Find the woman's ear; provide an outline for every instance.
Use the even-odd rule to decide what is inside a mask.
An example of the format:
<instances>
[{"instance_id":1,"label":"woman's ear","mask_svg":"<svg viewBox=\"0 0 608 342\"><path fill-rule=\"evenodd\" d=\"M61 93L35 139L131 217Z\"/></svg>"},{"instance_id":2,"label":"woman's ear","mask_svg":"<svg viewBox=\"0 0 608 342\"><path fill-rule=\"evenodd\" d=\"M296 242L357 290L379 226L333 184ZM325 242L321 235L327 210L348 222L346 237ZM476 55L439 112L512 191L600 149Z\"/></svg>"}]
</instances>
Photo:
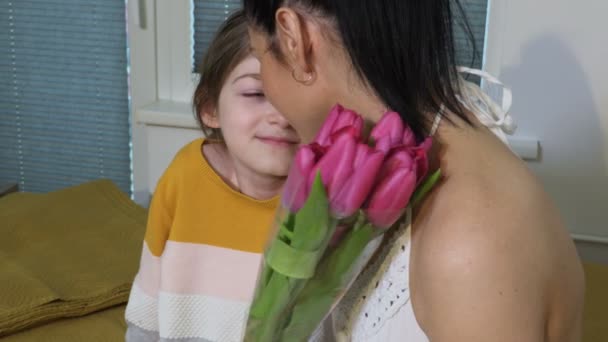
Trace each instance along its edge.
<instances>
[{"instance_id":1,"label":"woman's ear","mask_svg":"<svg viewBox=\"0 0 608 342\"><path fill-rule=\"evenodd\" d=\"M210 128L216 129L220 128L219 120L215 106L208 105L204 105L199 115L203 124L206 126Z\"/></svg>"},{"instance_id":2,"label":"woman's ear","mask_svg":"<svg viewBox=\"0 0 608 342\"><path fill-rule=\"evenodd\" d=\"M294 72L303 73L315 73L314 66L312 61L312 57L314 42L312 38L310 23L302 16L291 8L286 7L282 7L277 10L275 18L277 25L277 36L285 61Z\"/></svg>"}]
</instances>

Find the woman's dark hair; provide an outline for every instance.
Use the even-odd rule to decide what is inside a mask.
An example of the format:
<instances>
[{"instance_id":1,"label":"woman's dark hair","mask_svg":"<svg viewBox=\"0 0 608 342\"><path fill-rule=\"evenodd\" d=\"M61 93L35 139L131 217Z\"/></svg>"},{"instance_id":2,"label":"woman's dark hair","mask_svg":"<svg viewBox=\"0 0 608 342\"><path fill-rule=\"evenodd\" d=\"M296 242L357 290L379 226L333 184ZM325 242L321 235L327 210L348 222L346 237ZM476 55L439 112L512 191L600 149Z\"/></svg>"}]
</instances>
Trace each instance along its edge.
<instances>
[{"instance_id":1,"label":"woman's dark hair","mask_svg":"<svg viewBox=\"0 0 608 342\"><path fill-rule=\"evenodd\" d=\"M332 23L352 61L354 69L359 75L391 109L399 113L404 121L421 137L429 133L429 118L427 114L440 112L443 105L466 122L472 124L457 97L460 92L460 77L457 70L455 45L453 34L453 13L459 13L466 33L473 37L459 0L243 0L244 10L252 26L270 36L271 51L281 57L274 39L276 31L275 14L281 6L288 6L300 13L307 13Z\"/></svg>"},{"instance_id":2,"label":"woman's dark hair","mask_svg":"<svg viewBox=\"0 0 608 342\"><path fill-rule=\"evenodd\" d=\"M206 126L203 122L201 116L206 106L210 106L217 107L221 91L224 83L234 68L250 54L247 20L242 10L238 10L230 15L227 20L222 23L210 44L197 71L201 76L194 94L193 101L193 108L197 121L208 139L222 140L221 130Z\"/></svg>"}]
</instances>

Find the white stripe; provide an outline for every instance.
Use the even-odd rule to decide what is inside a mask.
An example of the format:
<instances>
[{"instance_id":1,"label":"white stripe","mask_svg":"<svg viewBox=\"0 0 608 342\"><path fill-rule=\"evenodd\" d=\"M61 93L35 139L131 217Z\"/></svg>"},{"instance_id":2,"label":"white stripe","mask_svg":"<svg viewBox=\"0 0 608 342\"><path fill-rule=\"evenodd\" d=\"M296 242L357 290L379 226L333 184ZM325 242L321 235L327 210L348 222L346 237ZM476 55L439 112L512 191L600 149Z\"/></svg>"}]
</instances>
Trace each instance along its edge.
<instances>
[{"instance_id":1,"label":"white stripe","mask_svg":"<svg viewBox=\"0 0 608 342\"><path fill-rule=\"evenodd\" d=\"M158 322L158 304L156 299L149 296L138 287L137 283L134 283L132 287L125 315L127 321L143 329L150 331L159 331Z\"/></svg>"},{"instance_id":2,"label":"white stripe","mask_svg":"<svg viewBox=\"0 0 608 342\"><path fill-rule=\"evenodd\" d=\"M179 295L160 291L159 296L159 306L160 334L161 338L173 339L178 338L201 338L218 342L240 342L243 337L250 303L242 301L237 301L202 295Z\"/></svg>"}]
</instances>

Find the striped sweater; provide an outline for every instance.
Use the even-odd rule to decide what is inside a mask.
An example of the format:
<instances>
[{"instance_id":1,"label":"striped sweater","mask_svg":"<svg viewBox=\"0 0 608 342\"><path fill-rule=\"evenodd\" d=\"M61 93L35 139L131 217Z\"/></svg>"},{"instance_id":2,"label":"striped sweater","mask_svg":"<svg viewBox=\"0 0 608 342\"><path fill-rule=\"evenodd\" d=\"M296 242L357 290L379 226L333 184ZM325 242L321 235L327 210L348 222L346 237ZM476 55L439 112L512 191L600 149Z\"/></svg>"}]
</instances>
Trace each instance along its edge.
<instances>
[{"instance_id":1,"label":"striped sweater","mask_svg":"<svg viewBox=\"0 0 608 342\"><path fill-rule=\"evenodd\" d=\"M159 181L151 203L140 267L135 279L126 311L127 328L126 341L241 341L249 308L252 299L264 248L278 200L257 201L231 189L211 167L201 153L203 140L198 139L185 146L176 156Z\"/></svg>"}]
</instances>

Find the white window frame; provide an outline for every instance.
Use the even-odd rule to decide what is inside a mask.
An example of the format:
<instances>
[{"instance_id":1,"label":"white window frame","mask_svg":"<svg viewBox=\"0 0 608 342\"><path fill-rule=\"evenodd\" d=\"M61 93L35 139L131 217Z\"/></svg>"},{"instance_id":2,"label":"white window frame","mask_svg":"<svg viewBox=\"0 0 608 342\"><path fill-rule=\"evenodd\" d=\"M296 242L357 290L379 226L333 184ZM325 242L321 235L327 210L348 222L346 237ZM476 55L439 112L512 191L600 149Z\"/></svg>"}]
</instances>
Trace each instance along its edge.
<instances>
[{"instance_id":1,"label":"white window frame","mask_svg":"<svg viewBox=\"0 0 608 342\"><path fill-rule=\"evenodd\" d=\"M504 40L507 19L506 14L508 11L508 1L500 0L488 0L488 9L486 23L482 66L483 70L499 78L502 71L502 59Z\"/></svg>"},{"instance_id":2,"label":"white window frame","mask_svg":"<svg viewBox=\"0 0 608 342\"><path fill-rule=\"evenodd\" d=\"M130 72L130 98L133 176L134 198L138 203L146 204L156 185L156 178L166 165L162 165L161 155L165 157L170 154L169 149L175 149L175 141L168 141L160 146L150 143L160 139L172 140L179 136L187 139L200 131L191 109L191 98L194 88L194 80L191 70L192 29L191 0L127 0L128 29Z\"/></svg>"},{"instance_id":3,"label":"white window frame","mask_svg":"<svg viewBox=\"0 0 608 342\"><path fill-rule=\"evenodd\" d=\"M198 125L192 113L192 98L199 76L192 72L193 60L193 4L192 0L129 0L134 14L140 13L138 8L143 1L153 9L148 9L148 13L152 12L153 20L144 19L147 25L146 30L154 35L155 47L138 55L155 61L155 80L149 79L154 85L156 93L155 100L134 108L134 118L137 123L147 125L186 128L197 128ZM132 60L131 64L143 62L138 60ZM140 23L141 18L136 22Z\"/></svg>"},{"instance_id":4,"label":"white window frame","mask_svg":"<svg viewBox=\"0 0 608 342\"><path fill-rule=\"evenodd\" d=\"M197 74L192 72L194 51L193 50L193 15L194 5L192 0L157 0L157 54L158 96L159 100L171 101L185 103L190 103L198 79Z\"/></svg>"}]
</instances>

